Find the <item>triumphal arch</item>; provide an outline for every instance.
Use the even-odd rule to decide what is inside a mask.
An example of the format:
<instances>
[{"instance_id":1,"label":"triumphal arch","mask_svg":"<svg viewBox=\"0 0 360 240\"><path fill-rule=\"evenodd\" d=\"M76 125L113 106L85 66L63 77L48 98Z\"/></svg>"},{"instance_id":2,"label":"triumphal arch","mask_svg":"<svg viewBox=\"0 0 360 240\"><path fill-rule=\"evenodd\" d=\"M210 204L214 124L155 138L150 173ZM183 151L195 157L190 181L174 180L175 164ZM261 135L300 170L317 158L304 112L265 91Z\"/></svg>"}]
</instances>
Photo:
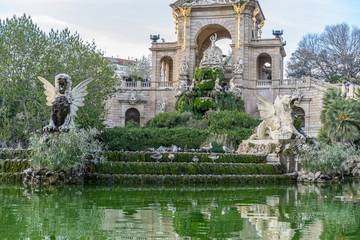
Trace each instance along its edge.
<instances>
[{"instance_id":1,"label":"triumphal arch","mask_svg":"<svg viewBox=\"0 0 360 240\"><path fill-rule=\"evenodd\" d=\"M177 42L167 42L163 39L159 41L159 35L152 36L153 42L150 49L152 53L152 76L150 82L124 82L121 86L122 92L109 102L110 112L107 123L111 126L124 126L128 120L135 120L142 125L159 113L167 111L175 111L176 94L180 84L185 82L190 86L194 73L204 59L204 52L210 48L213 40L231 39L230 47L232 51L230 64L224 66L226 80L240 87L247 112L256 118L259 117L256 102L255 92L262 95L272 103L279 94L297 94L299 98L296 111L303 121L303 127L308 134L315 136L320 128L320 114L322 107L322 97L328 87L335 86L318 80L309 78L301 79L284 79L284 59L286 55L284 48L285 44L282 37L282 31L273 31L274 38L266 39L262 38L262 31L272 31L266 28L266 19L259 0L179 0L170 5L173 11L174 25L174 32L177 36Z\"/></svg>"}]
</instances>

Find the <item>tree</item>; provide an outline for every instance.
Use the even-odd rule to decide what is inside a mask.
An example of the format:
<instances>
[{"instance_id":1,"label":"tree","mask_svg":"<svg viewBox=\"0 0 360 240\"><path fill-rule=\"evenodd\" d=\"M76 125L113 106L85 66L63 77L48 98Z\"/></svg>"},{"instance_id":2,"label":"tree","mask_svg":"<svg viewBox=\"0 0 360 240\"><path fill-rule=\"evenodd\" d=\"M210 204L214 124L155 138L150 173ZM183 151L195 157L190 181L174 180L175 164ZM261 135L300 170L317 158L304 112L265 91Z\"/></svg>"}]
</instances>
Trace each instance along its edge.
<instances>
[{"instance_id":1,"label":"tree","mask_svg":"<svg viewBox=\"0 0 360 240\"><path fill-rule=\"evenodd\" d=\"M351 28L345 23L325 27L325 31L321 34L308 34L301 40L295 53L293 53L287 66L287 73L288 77L300 78L305 77L313 77L332 82L336 82L343 80L355 79L360 78L360 29L354 26Z\"/></svg>"},{"instance_id":2,"label":"tree","mask_svg":"<svg viewBox=\"0 0 360 240\"><path fill-rule=\"evenodd\" d=\"M126 69L126 75L130 77L146 79L150 79L151 77L151 56L145 57L147 56L144 56L140 59L137 58L133 61L129 61L125 63Z\"/></svg>"},{"instance_id":3,"label":"tree","mask_svg":"<svg viewBox=\"0 0 360 240\"><path fill-rule=\"evenodd\" d=\"M335 88L328 90L323 99L323 109L320 118L323 125L321 129L319 138L324 141L330 143L341 142L345 142L352 143L355 141L360 139L360 102L356 100L348 98L344 95L342 95L340 89Z\"/></svg>"},{"instance_id":4,"label":"tree","mask_svg":"<svg viewBox=\"0 0 360 240\"><path fill-rule=\"evenodd\" d=\"M25 16L15 17L0 22L0 126L0 140L5 141L19 142L28 139L31 133L41 130L47 123L50 116L51 108L46 105L46 98L42 84L36 76L42 76L54 84L54 78L57 74L66 73L73 79L73 88L82 81L90 77L95 79L88 87L89 94L86 98L84 107L79 109L77 117L74 121L82 127L96 127L101 129L106 112L105 101L116 91L114 87L116 82L114 71L109 66L103 59L100 52L93 43L84 43L77 33L71 34L69 30L57 31L52 30L47 34L40 30L37 25L33 23L30 17Z\"/></svg>"}]
</instances>

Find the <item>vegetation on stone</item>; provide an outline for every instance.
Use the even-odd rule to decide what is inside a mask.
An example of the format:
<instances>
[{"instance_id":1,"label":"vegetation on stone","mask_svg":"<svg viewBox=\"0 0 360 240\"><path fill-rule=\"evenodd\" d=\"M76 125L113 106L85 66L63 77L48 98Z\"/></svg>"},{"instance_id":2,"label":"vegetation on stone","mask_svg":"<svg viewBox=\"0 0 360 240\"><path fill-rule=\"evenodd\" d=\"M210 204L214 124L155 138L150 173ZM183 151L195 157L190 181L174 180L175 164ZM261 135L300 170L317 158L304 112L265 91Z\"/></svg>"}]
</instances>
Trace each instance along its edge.
<instances>
[{"instance_id":1,"label":"vegetation on stone","mask_svg":"<svg viewBox=\"0 0 360 240\"><path fill-rule=\"evenodd\" d=\"M194 77L195 83L194 89L185 93L181 96L178 99L175 106L176 110L181 113L184 112L191 112L200 118L205 115L207 111L211 110L215 110L222 111L220 110L243 111L244 109L244 102L240 99L236 100L231 97L233 93L227 92L223 89L217 89L216 84L221 87L225 78L223 69L217 68L201 68L195 71Z\"/></svg>"},{"instance_id":2,"label":"vegetation on stone","mask_svg":"<svg viewBox=\"0 0 360 240\"><path fill-rule=\"evenodd\" d=\"M105 152L104 155L107 161L116 162L156 162L153 158L149 157L154 153L148 152L121 152L117 151L115 152ZM220 154L218 159L215 161L218 163L251 163L255 164L266 163L266 155L249 155L227 154ZM174 153L175 157L171 162L193 163L193 157L196 156L199 158L199 163L211 163L212 161L208 156L208 154L200 153ZM161 162L169 162L168 155L170 153L164 153L163 158L158 161Z\"/></svg>"},{"instance_id":3,"label":"vegetation on stone","mask_svg":"<svg viewBox=\"0 0 360 240\"><path fill-rule=\"evenodd\" d=\"M25 15L20 17L14 17L0 22L0 131L0 139L13 143L24 142L29 139L31 134L38 131L48 124L51 108L46 105L46 98L42 84L36 77L41 76L47 79L53 79L57 74L66 73L72 77L74 87L85 79L93 78L94 80L87 90L92 94L85 99L85 107L78 110L76 122L80 127L95 127L101 130L106 113L105 102L115 91L116 80L114 76L114 72L103 59L100 52L93 43L84 43L77 33L73 34L67 29L60 31L51 30L48 34L40 30L30 17Z\"/></svg>"},{"instance_id":4,"label":"vegetation on stone","mask_svg":"<svg viewBox=\"0 0 360 240\"><path fill-rule=\"evenodd\" d=\"M356 166L349 165L351 159L355 158L360 159L360 153L354 145L343 143L338 142L331 145L324 145L319 149L310 149L302 154L302 160L303 168L314 173L320 171L324 174L331 176L342 175L346 173L349 174L352 172L352 168Z\"/></svg>"},{"instance_id":5,"label":"vegetation on stone","mask_svg":"<svg viewBox=\"0 0 360 240\"><path fill-rule=\"evenodd\" d=\"M67 171L72 170L80 172L83 172L86 166L86 161L90 160L99 161L103 160L102 150L102 144L96 139L100 133L96 129L84 130L80 130L74 129L69 132L59 133L46 135L44 141L44 136L34 135L36 136L31 137L30 142L32 160L31 164L32 168L39 170L45 168L49 170L54 170L58 171L63 170Z\"/></svg>"}]
</instances>

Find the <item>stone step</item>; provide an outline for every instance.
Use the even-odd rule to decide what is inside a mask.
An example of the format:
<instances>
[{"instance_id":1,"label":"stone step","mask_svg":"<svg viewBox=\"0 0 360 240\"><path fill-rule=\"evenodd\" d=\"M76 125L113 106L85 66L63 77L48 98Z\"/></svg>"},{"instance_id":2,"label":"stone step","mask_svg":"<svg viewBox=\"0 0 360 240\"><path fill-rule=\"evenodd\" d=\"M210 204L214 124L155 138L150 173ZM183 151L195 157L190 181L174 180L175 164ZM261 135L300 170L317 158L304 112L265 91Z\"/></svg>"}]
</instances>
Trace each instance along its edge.
<instances>
[{"instance_id":1,"label":"stone step","mask_svg":"<svg viewBox=\"0 0 360 240\"><path fill-rule=\"evenodd\" d=\"M109 161L120 162L156 162L157 160L151 157L155 152L105 152L104 154L105 158ZM266 159L267 159L266 155L247 154L243 155L235 154L216 154L220 157L215 161L218 163L266 163ZM169 154L173 154L171 153L162 153L162 158L157 161L161 162L194 162L193 159L196 156L199 160L199 162L212 162L213 160L209 158L210 154L206 153L196 153L191 152L187 153L173 153L175 156L176 157L172 160L169 159Z\"/></svg>"},{"instance_id":2,"label":"stone step","mask_svg":"<svg viewBox=\"0 0 360 240\"><path fill-rule=\"evenodd\" d=\"M97 163L93 163L89 165L90 171L91 173L106 174L135 174L168 175L179 175L183 174L196 175L247 175L253 175L262 174L264 175L281 174L285 172L283 166L280 164L268 164L260 163L262 164L220 163L189 163L185 162L181 163L172 163L168 162L164 163L144 162L101 162Z\"/></svg>"},{"instance_id":3,"label":"stone step","mask_svg":"<svg viewBox=\"0 0 360 240\"><path fill-rule=\"evenodd\" d=\"M84 180L87 183L107 183L112 184L116 183L123 184L215 184L250 183L278 183L291 182L296 181L296 176L291 174L271 175L154 175L146 174L142 175L122 174L103 174L93 173L91 174L86 174Z\"/></svg>"}]
</instances>

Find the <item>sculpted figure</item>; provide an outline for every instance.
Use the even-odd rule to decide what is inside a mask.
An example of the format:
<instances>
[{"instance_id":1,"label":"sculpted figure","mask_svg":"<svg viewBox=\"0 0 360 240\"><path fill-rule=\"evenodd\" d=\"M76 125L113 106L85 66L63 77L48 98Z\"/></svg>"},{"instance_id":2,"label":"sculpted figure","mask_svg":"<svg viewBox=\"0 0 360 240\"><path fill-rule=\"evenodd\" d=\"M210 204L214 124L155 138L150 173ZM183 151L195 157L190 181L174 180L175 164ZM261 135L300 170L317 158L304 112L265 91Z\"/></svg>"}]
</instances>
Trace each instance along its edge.
<instances>
[{"instance_id":1,"label":"sculpted figure","mask_svg":"<svg viewBox=\"0 0 360 240\"><path fill-rule=\"evenodd\" d=\"M187 75L188 73L188 64L186 60L186 57L183 57L185 58L181 60L180 63L180 74L183 75Z\"/></svg>"},{"instance_id":2,"label":"sculpted figure","mask_svg":"<svg viewBox=\"0 0 360 240\"><path fill-rule=\"evenodd\" d=\"M160 113L164 113L166 110L166 103L164 99L163 99L161 103L161 101L157 101L158 108Z\"/></svg>"},{"instance_id":3,"label":"sculpted figure","mask_svg":"<svg viewBox=\"0 0 360 240\"><path fill-rule=\"evenodd\" d=\"M242 90L239 84L235 84L234 82L234 78L233 77L230 81L230 87L229 92L232 92L232 95L235 100L242 98Z\"/></svg>"},{"instance_id":4,"label":"sculpted figure","mask_svg":"<svg viewBox=\"0 0 360 240\"><path fill-rule=\"evenodd\" d=\"M176 92L177 90L177 93L175 97L180 97L185 93L188 91L188 87L186 81L181 81L180 86L176 86L175 89Z\"/></svg>"},{"instance_id":5,"label":"sculpted figure","mask_svg":"<svg viewBox=\"0 0 360 240\"><path fill-rule=\"evenodd\" d=\"M235 68L234 73L237 74L243 74L244 69L243 60L243 59L239 57L237 60L237 61L234 65Z\"/></svg>"},{"instance_id":6,"label":"sculpted figure","mask_svg":"<svg viewBox=\"0 0 360 240\"><path fill-rule=\"evenodd\" d=\"M214 35L210 37L211 45L204 53L204 55L200 63L200 68L208 66L211 67L221 67L223 66L223 62L222 57L223 56L222 52L220 48L216 46L217 34L215 33Z\"/></svg>"},{"instance_id":7,"label":"sculpted figure","mask_svg":"<svg viewBox=\"0 0 360 240\"><path fill-rule=\"evenodd\" d=\"M256 93L255 93L258 103L257 103L259 111L263 121L256 129L256 133L250 137L250 140L285 140L295 138L301 139L305 139L305 137L297 131L293 124L293 118L291 112L291 107L297 98L295 96L287 95L277 97L274 104L273 104L268 101L262 96Z\"/></svg>"},{"instance_id":8,"label":"sculpted figure","mask_svg":"<svg viewBox=\"0 0 360 240\"><path fill-rule=\"evenodd\" d=\"M53 131L68 131L74 127L74 119L76 115L78 108L84 106L84 102L85 96L89 93L86 91L87 85L94 79L89 79L85 80L78 85L71 91L72 83L71 78L66 74L60 74L55 77L55 87L49 82L45 79L41 77L37 78L44 84L47 106L52 106L52 113L50 119L49 126L44 127L44 131L50 132Z\"/></svg>"}]
</instances>

